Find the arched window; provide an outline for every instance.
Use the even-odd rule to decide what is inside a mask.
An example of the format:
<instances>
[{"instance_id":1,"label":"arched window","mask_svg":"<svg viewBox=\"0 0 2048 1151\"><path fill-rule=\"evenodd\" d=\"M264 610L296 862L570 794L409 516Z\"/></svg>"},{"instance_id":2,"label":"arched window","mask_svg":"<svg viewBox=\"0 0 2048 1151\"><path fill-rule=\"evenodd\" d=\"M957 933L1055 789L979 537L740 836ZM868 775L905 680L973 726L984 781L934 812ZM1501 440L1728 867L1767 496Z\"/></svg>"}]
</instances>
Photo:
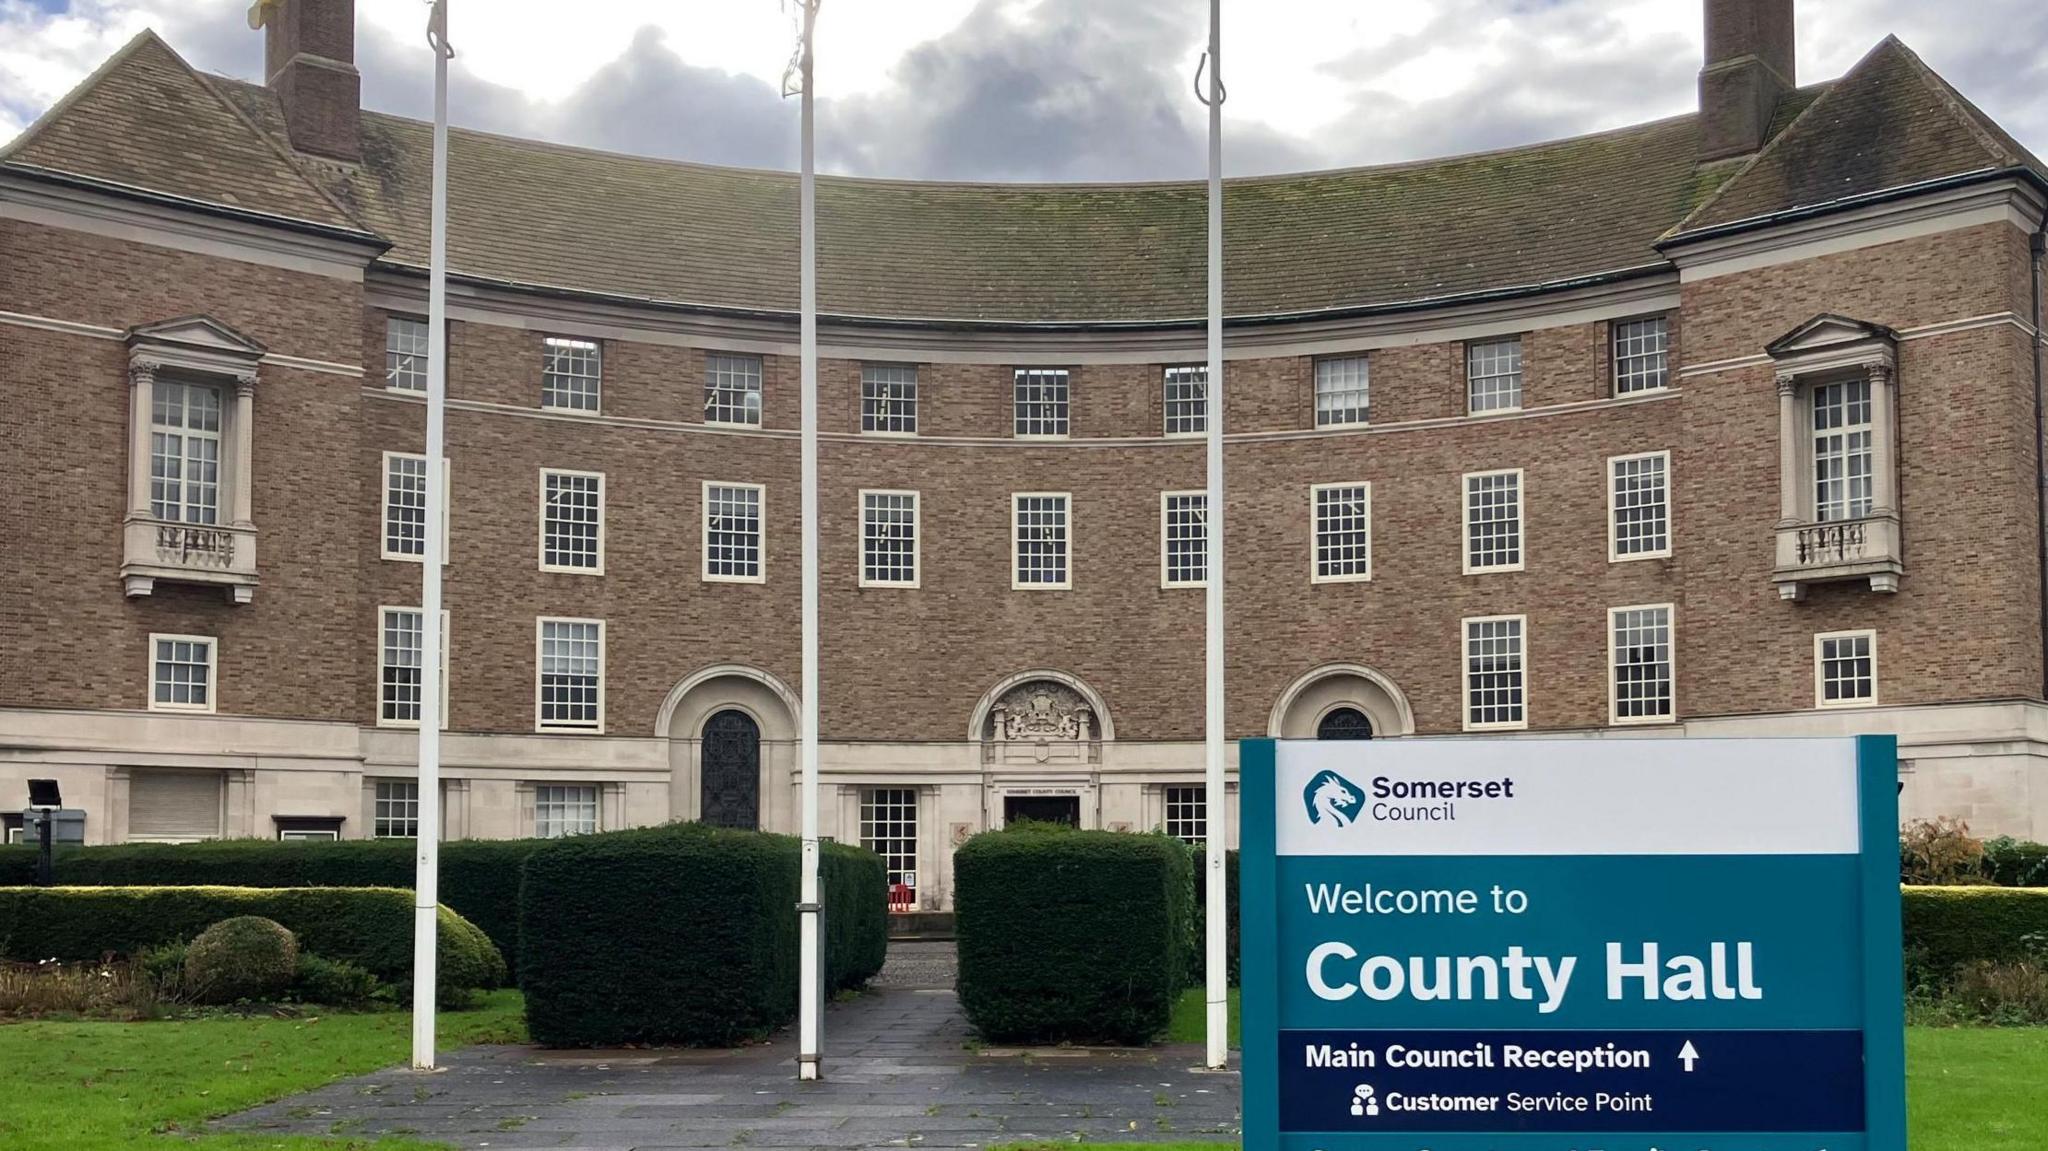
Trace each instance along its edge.
<instances>
[{"instance_id":1,"label":"arched window","mask_svg":"<svg viewBox=\"0 0 2048 1151\"><path fill-rule=\"evenodd\" d=\"M1374 733L1371 721L1363 712L1351 707L1340 707L1331 711L1320 720L1317 730L1317 740L1361 740L1373 738Z\"/></svg>"}]
</instances>

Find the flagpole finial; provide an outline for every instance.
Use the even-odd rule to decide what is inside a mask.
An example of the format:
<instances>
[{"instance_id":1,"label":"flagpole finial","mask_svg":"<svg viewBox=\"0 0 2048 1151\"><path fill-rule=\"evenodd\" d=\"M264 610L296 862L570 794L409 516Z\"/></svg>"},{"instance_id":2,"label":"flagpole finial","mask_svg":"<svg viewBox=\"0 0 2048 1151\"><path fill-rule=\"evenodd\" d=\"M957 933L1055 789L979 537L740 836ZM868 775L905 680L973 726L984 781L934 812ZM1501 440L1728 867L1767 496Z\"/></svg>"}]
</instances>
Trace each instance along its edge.
<instances>
[{"instance_id":1,"label":"flagpole finial","mask_svg":"<svg viewBox=\"0 0 2048 1151\"><path fill-rule=\"evenodd\" d=\"M443 58L452 59L456 54L447 39L447 0L427 0L431 7L427 36L430 46ZM271 3L277 0L259 0L260 3Z\"/></svg>"}]
</instances>

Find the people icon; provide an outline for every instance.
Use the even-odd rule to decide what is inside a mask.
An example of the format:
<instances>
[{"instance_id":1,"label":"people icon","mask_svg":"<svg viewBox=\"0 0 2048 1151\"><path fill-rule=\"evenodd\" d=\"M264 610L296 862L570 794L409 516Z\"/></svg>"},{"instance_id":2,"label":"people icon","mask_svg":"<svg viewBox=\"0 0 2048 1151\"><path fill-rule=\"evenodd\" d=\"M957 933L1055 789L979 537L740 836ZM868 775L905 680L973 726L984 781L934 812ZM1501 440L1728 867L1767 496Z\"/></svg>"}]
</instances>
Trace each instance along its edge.
<instances>
[{"instance_id":1,"label":"people icon","mask_svg":"<svg viewBox=\"0 0 2048 1151\"><path fill-rule=\"evenodd\" d=\"M1361 1084L1355 1087L1350 1109L1351 1115L1355 1117L1374 1117L1379 1115L1380 1109L1375 1097L1375 1089L1369 1085Z\"/></svg>"}]
</instances>

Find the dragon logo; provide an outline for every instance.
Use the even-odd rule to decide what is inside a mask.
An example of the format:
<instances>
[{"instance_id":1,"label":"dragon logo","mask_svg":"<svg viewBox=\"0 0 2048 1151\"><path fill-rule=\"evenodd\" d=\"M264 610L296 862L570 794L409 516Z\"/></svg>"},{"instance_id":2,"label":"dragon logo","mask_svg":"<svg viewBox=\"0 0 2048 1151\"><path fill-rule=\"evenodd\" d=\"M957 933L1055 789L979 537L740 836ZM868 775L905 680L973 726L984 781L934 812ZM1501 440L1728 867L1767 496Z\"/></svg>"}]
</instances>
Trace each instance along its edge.
<instances>
[{"instance_id":1,"label":"dragon logo","mask_svg":"<svg viewBox=\"0 0 2048 1151\"><path fill-rule=\"evenodd\" d=\"M1318 825L1328 824L1338 828L1349 827L1364 809L1364 798L1357 787L1332 771L1325 770L1318 773L1304 789L1304 801L1310 823Z\"/></svg>"}]
</instances>

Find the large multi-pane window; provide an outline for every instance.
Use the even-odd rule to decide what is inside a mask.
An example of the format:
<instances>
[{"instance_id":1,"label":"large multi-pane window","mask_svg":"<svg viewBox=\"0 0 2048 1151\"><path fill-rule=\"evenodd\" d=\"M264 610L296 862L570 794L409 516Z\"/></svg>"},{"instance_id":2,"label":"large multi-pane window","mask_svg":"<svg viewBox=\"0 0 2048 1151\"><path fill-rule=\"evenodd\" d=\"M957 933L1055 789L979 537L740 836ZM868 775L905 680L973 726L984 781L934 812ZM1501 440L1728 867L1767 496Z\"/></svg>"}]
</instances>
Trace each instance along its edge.
<instances>
[{"instance_id":1,"label":"large multi-pane window","mask_svg":"<svg viewBox=\"0 0 2048 1151\"><path fill-rule=\"evenodd\" d=\"M860 582L862 586L917 587L919 582L919 495L913 491L862 491L862 562Z\"/></svg>"},{"instance_id":2,"label":"large multi-pane window","mask_svg":"<svg viewBox=\"0 0 2048 1151\"><path fill-rule=\"evenodd\" d=\"M764 489L759 485L706 483L703 487L704 517L703 579L711 581L760 582L764 581L763 538L763 513Z\"/></svg>"},{"instance_id":3,"label":"large multi-pane window","mask_svg":"<svg viewBox=\"0 0 2048 1151\"><path fill-rule=\"evenodd\" d=\"M540 481L541 520L540 565L542 570L603 574L603 533L604 477L601 473L543 470Z\"/></svg>"},{"instance_id":4,"label":"large multi-pane window","mask_svg":"<svg viewBox=\"0 0 2048 1151\"><path fill-rule=\"evenodd\" d=\"M549 336L544 341L542 407L547 409L594 413L600 410L602 363L600 346L594 341Z\"/></svg>"},{"instance_id":5,"label":"large multi-pane window","mask_svg":"<svg viewBox=\"0 0 2048 1151\"><path fill-rule=\"evenodd\" d=\"M1316 425L1320 427L1367 423L1370 418L1370 363L1366 356L1319 359L1314 363L1315 385Z\"/></svg>"},{"instance_id":6,"label":"large multi-pane window","mask_svg":"<svg viewBox=\"0 0 2048 1151\"><path fill-rule=\"evenodd\" d=\"M1164 812L1163 829L1167 835L1191 844L1204 843L1207 838L1207 814L1206 789L1202 786L1169 786L1164 789Z\"/></svg>"},{"instance_id":7,"label":"large multi-pane window","mask_svg":"<svg viewBox=\"0 0 2048 1151\"><path fill-rule=\"evenodd\" d=\"M604 625L602 621L542 618L537 626L537 727L542 730L602 730L603 720Z\"/></svg>"},{"instance_id":8,"label":"large multi-pane window","mask_svg":"<svg viewBox=\"0 0 2048 1151\"><path fill-rule=\"evenodd\" d=\"M1646 605L1610 609L1611 720L1618 724L1667 722L1675 717L1672 607L1668 605Z\"/></svg>"},{"instance_id":9,"label":"large multi-pane window","mask_svg":"<svg viewBox=\"0 0 2048 1151\"><path fill-rule=\"evenodd\" d=\"M1522 342L1519 337L1467 344L1468 411L1473 414L1516 410L1521 407L1523 383Z\"/></svg>"},{"instance_id":10,"label":"large multi-pane window","mask_svg":"<svg viewBox=\"0 0 2048 1151\"><path fill-rule=\"evenodd\" d=\"M763 366L760 356L713 353L706 358L706 378L703 416L705 423L758 426L762 423Z\"/></svg>"},{"instance_id":11,"label":"large multi-pane window","mask_svg":"<svg viewBox=\"0 0 2048 1151\"><path fill-rule=\"evenodd\" d=\"M1465 572L1516 571L1523 568L1523 506L1522 489L1523 471L1515 470L1467 474L1464 479Z\"/></svg>"},{"instance_id":12,"label":"large multi-pane window","mask_svg":"<svg viewBox=\"0 0 2048 1151\"><path fill-rule=\"evenodd\" d=\"M379 633L379 724L389 726L413 726L421 722L424 651L423 613L416 607L385 607L380 610ZM442 652L440 690L440 727L448 727L446 656L448 637L448 616L445 610L442 614L441 638Z\"/></svg>"},{"instance_id":13,"label":"large multi-pane window","mask_svg":"<svg viewBox=\"0 0 2048 1151\"><path fill-rule=\"evenodd\" d=\"M1663 557L1671 554L1669 490L1670 452L1655 452L1609 458L1610 560L1615 561Z\"/></svg>"},{"instance_id":14,"label":"large multi-pane window","mask_svg":"<svg viewBox=\"0 0 2048 1151\"><path fill-rule=\"evenodd\" d=\"M1667 387L1668 381L1669 327L1666 317L1651 317L1612 324L1612 352L1615 394L1619 395Z\"/></svg>"},{"instance_id":15,"label":"large multi-pane window","mask_svg":"<svg viewBox=\"0 0 2048 1151\"><path fill-rule=\"evenodd\" d=\"M598 788L590 785L557 785L543 784L534 786L535 806L535 837L552 838L595 833L598 829Z\"/></svg>"},{"instance_id":16,"label":"large multi-pane window","mask_svg":"<svg viewBox=\"0 0 2048 1151\"><path fill-rule=\"evenodd\" d=\"M863 364L861 371L861 429L867 433L910 435L918 432L918 368L914 365L888 364Z\"/></svg>"},{"instance_id":17,"label":"large multi-pane window","mask_svg":"<svg viewBox=\"0 0 2048 1151\"><path fill-rule=\"evenodd\" d=\"M918 884L918 822L917 797L915 788L876 787L861 789L860 828L861 844L884 859L890 889L902 885L913 902Z\"/></svg>"},{"instance_id":18,"label":"large multi-pane window","mask_svg":"<svg viewBox=\"0 0 2048 1151\"><path fill-rule=\"evenodd\" d=\"M427 388L429 356L429 327L426 321L407 317L391 316L386 321L386 381L389 388L424 392Z\"/></svg>"},{"instance_id":19,"label":"large multi-pane window","mask_svg":"<svg viewBox=\"0 0 2048 1151\"><path fill-rule=\"evenodd\" d=\"M1526 619L1525 615L1465 619L1464 624L1465 696L1465 730L1520 728L1527 726L1524 650Z\"/></svg>"},{"instance_id":20,"label":"large multi-pane window","mask_svg":"<svg viewBox=\"0 0 2048 1151\"><path fill-rule=\"evenodd\" d=\"M1062 493L1024 493L1013 496L1013 588L1065 589L1071 586L1070 551L1069 495Z\"/></svg>"},{"instance_id":21,"label":"large multi-pane window","mask_svg":"<svg viewBox=\"0 0 2048 1151\"><path fill-rule=\"evenodd\" d=\"M407 560L423 558L425 549L426 496L426 463L423 455L387 452L383 456L383 505L381 551L383 558ZM443 478L443 514L440 527L446 556L449 469L444 459Z\"/></svg>"},{"instance_id":22,"label":"large multi-pane window","mask_svg":"<svg viewBox=\"0 0 2048 1151\"><path fill-rule=\"evenodd\" d=\"M1873 507L1873 481L1874 445L1870 382L1861 377L1812 388L1813 462L1815 519L1823 523L1868 517Z\"/></svg>"},{"instance_id":23,"label":"large multi-pane window","mask_svg":"<svg viewBox=\"0 0 2048 1151\"><path fill-rule=\"evenodd\" d=\"M160 378L154 382L151 433L151 515L158 520L207 525L218 524L223 410L220 388Z\"/></svg>"},{"instance_id":24,"label":"large multi-pane window","mask_svg":"<svg viewBox=\"0 0 2048 1151\"><path fill-rule=\"evenodd\" d=\"M1178 491L1161 493L1161 573L1162 587L1200 587L1207 583L1207 493L1202 491Z\"/></svg>"},{"instance_id":25,"label":"large multi-pane window","mask_svg":"<svg viewBox=\"0 0 2048 1151\"><path fill-rule=\"evenodd\" d=\"M1207 367L1203 365L1167 367L1163 373L1164 430L1166 435L1183 435L1201 433L1207 431Z\"/></svg>"},{"instance_id":26,"label":"large multi-pane window","mask_svg":"<svg viewBox=\"0 0 2048 1151\"><path fill-rule=\"evenodd\" d=\"M1817 634L1815 640L1816 706L1823 708L1865 706L1877 703L1876 635L1873 630Z\"/></svg>"},{"instance_id":27,"label":"large multi-pane window","mask_svg":"<svg viewBox=\"0 0 2048 1151\"><path fill-rule=\"evenodd\" d=\"M1371 579L1371 483L1313 485L1311 489L1311 517L1313 533L1313 581L1318 583Z\"/></svg>"},{"instance_id":28,"label":"large multi-pane window","mask_svg":"<svg viewBox=\"0 0 2048 1151\"><path fill-rule=\"evenodd\" d=\"M1013 432L1018 437L1059 437L1068 435L1070 427L1070 375L1066 369L1016 369L1013 380Z\"/></svg>"},{"instance_id":29,"label":"large multi-pane window","mask_svg":"<svg viewBox=\"0 0 2048 1151\"><path fill-rule=\"evenodd\" d=\"M151 635L150 640L151 659L149 710L211 712L215 710L216 643L212 637L181 635Z\"/></svg>"},{"instance_id":30,"label":"large multi-pane window","mask_svg":"<svg viewBox=\"0 0 2048 1151\"><path fill-rule=\"evenodd\" d=\"M378 779L374 785L372 832L373 838L417 838L419 830L420 793L417 781L404 779Z\"/></svg>"}]
</instances>

